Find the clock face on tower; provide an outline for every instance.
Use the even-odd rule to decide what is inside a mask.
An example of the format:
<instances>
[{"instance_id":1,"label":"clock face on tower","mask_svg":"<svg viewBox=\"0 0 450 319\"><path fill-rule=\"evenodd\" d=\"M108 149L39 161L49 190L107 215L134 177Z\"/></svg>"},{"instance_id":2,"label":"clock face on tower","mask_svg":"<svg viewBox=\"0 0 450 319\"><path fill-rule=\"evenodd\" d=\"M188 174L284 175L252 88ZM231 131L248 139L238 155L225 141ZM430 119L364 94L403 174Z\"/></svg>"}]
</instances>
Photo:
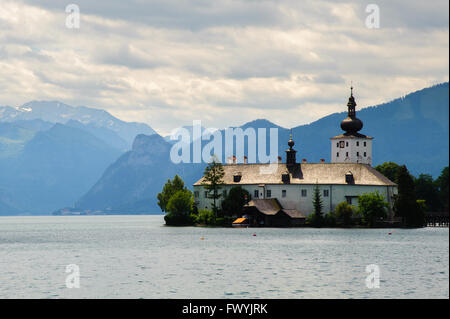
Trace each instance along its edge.
<instances>
[{"instance_id":1,"label":"clock face on tower","mask_svg":"<svg viewBox=\"0 0 450 319\"><path fill-rule=\"evenodd\" d=\"M345 142L344 141L340 141L339 146L340 148L344 148L345 146Z\"/></svg>"}]
</instances>

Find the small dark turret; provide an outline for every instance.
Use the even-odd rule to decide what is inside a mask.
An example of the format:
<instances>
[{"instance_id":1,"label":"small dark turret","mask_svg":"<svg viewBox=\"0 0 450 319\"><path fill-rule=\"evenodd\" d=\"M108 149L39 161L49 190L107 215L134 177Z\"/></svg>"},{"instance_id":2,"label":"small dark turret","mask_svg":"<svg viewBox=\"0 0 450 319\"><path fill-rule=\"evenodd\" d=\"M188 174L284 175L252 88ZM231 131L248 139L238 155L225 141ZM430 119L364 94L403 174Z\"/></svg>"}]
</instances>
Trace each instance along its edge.
<instances>
[{"instance_id":1,"label":"small dark turret","mask_svg":"<svg viewBox=\"0 0 450 319\"><path fill-rule=\"evenodd\" d=\"M288 142L289 149L287 150L286 151L286 164L289 166L295 165L296 163L296 152L293 148L293 147L295 144L295 143L292 138L292 131L291 129L290 138Z\"/></svg>"},{"instance_id":2,"label":"small dark turret","mask_svg":"<svg viewBox=\"0 0 450 319\"><path fill-rule=\"evenodd\" d=\"M357 105L353 96L353 87L351 87L351 95L349 98L348 105L347 103L348 109L348 114L347 118L342 121L341 124L341 129L345 131L345 135L354 135L358 134L357 132L361 130L363 127L363 122L359 119L356 116L356 105Z\"/></svg>"}]
</instances>

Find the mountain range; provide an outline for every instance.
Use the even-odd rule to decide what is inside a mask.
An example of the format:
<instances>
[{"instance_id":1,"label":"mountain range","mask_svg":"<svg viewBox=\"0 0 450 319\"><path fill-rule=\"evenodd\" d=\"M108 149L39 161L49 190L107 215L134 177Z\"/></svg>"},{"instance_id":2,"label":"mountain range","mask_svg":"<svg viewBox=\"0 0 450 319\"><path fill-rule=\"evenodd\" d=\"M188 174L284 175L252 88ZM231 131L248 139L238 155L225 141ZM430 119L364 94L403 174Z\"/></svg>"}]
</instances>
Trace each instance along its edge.
<instances>
[{"instance_id":1,"label":"mountain range","mask_svg":"<svg viewBox=\"0 0 450 319\"><path fill-rule=\"evenodd\" d=\"M50 213L57 208L68 207L80 210L97 210L109 212L159 212L156 195L167 180L177 174L183 178L188 188L201 177L205 164L173 164L170 159L170 150L174 142L157 134L147 124L123 122L104 111L81 107L73 107L57 102L31 102L19 107L0 107L0 214L37 213ZM405 164L413 174L428 173L436 177L449 160L449 83L442 83L377 106L357 109L357 116L365 123L361 133L374 137L373 150L373 165L389 161ZM332 114L309 124L292 128L298 160L305 159L309 162L317 162L321 159L330 160L330 137L341 134L340 123L346 116L346 112ZM260 119L245 124L240 128L278 128L278 152L283 158L290 132L288 128L283 128L265 119ZM246 141L244 154L248 155L248 146Z\"/></svg>"}]
</instances>

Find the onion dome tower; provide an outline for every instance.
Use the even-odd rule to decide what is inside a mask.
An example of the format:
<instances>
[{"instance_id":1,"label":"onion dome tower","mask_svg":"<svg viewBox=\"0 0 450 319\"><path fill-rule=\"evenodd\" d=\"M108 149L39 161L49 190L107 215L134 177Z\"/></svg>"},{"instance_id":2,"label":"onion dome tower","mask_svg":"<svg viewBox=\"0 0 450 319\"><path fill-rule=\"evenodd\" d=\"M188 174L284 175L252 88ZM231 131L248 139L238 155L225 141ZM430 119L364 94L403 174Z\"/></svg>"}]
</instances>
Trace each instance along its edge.
<instances>
[{"instance_id":1,"label":"onion dome tower","mask_svg":"<svg viewBox=\"0 0 450 319\"><path fill-rule=\"evenodd\" d=\"M359 130L360 131L363 127L363 122L359 119L356 116L356 105L355 99L353 95L353 87L351 87L351 95L347 104L348 110L348 116L341 123L341 129L346 132L344 135L357 135Z\"/></svg>"},{"instance_id":2,"label":"onion dome tower","mask_svg":"<svg viewBox=\"0 0 450 319\"><path fill-rule=\"evenodd\" d=\"M373 138L359 133L359 132L363 127L363 122L356 117L356 102L353 93L353 85L351 88L351 93L347 104L348 110L347 117L341 122L340 126L344 133L340 135L331 138L331 163L359 163L372 165L372 142Z\"/></svg>"},{"instance_id":3,"label":"onion dome tower","mask_svg":"<svg viewBox=\"0 0 450 319\"><path fill-rule=\"evenodd\" d=\"M294 150L293 147L295 144L295 143L292 137L292 131L291 129L290 138L288 142L289 149L287 150L286 151L286 163L288 166L292 166L296 164L296 152L298 152Z\"/></svg>"}]
</instances>

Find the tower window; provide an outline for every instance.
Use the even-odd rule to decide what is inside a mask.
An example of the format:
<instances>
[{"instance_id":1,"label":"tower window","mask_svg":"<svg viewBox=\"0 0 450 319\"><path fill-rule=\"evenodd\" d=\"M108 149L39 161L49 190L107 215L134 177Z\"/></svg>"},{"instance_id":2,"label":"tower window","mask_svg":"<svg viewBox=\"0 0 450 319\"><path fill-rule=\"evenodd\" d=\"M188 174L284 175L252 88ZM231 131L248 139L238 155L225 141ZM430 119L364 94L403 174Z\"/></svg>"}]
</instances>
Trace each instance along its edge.
<instances>
[{"instance_id":1,"label":"tower window","mask_svg":"<svg viewBox=\"0 0 450 319\"><path fill-rule=\"evenodd\" d=\"M367 145L366 141L365 143L364 141L364 147L368 146Z\"/></svg>"},{"instance_id":2,"label":"tower window","mask_svg":"<svg viewBox=\"0 0 450 319\"><path fill-rule=\"evenodd\" d=\"M346 156L347 158L349 153L347 152L346 152Z\"/></svg>"},{"instance_id":3,"label":"tower window","mask_svg":"<svg viewBox=\"0 0 450 319\"><path fill-rule=\"evenodd\" d=\"M301 196L303 197L307 197L307 190L306 189L302 189L301 192Z\"/></svg>"},{"instance_id":4,"label":"tower window","mask_svg":"<svg viewBox=\"0 0 450 319\"><path fill-rule=\"evenodd\" d=\"M349 144L348 143L347 141L346 144L347 148Z\"/></svg>"},{"instance_id":5,"label":"tower window","mask_svg":"<svg viewBox=\"0 0 450 319\"><path fill-rule=\"evenodd\" d=\"M364 151L364 157L368 156L367 155L366 151L365 153Z\"/></svg>"},{"instance_id":6,"label":"tower window","mask_svg":"<svg viewBox=\"0 0 450 319\"><path fill-rule=\"evenodd\" d=\"M323 190L323 196L325 197L329 197L329 190Z\"/></svg>"},{"instance_id":7,"label":"tower window","mask_svg":"<svg viewBox=\"0 0 450 319\"><path fill-rule=\"evenodd\" d=\"M339 157L339 153L338 151L336 157Z\"/></svg>"},{"instance_id":8,"label":"tower window","mask_svg":"<svg viewBox=\"0 0 450 319\"><path fill-rule=\"evenodd\" d=\"M286 190L282 190L282 196L283 198L286 197L286 192L287 194Z\"/></svg>"},{"instance_id":9,"label":"tower window","mask_svg":"<svg viewBox=\"0 0 450 319\"><path fill-rule=\"evenodd\" d=\"M337 147L339 147L339 142L337 142Z\"/></svg>"},{"instance_id":10,"label":"tower window","mask_svg":"<svg viewBox=\"0 0 450 319\"><path fill-rule=\"evenodd\" d=\"M259 198L259 191L258 190L254 190L254 198Z\"/></svg>"},{"instance_id":11,"label":"tower window","mask_svg":"<svg viewBox=\"0 0 450 319\"><path fill-rule=\"evenodd\" d=\"M357 152L357 156L359 156L359 152Z\"/></svg>"},{"instance_id":12,"label":"tower window","mask_svg":"<svg viewBox=\"0 0 450 319\"><path fill-rule=\"evenodd\" d=\"M356 144L356 146L359 146L359 141L357 141Z\"/></svg>"}]
</instances>

